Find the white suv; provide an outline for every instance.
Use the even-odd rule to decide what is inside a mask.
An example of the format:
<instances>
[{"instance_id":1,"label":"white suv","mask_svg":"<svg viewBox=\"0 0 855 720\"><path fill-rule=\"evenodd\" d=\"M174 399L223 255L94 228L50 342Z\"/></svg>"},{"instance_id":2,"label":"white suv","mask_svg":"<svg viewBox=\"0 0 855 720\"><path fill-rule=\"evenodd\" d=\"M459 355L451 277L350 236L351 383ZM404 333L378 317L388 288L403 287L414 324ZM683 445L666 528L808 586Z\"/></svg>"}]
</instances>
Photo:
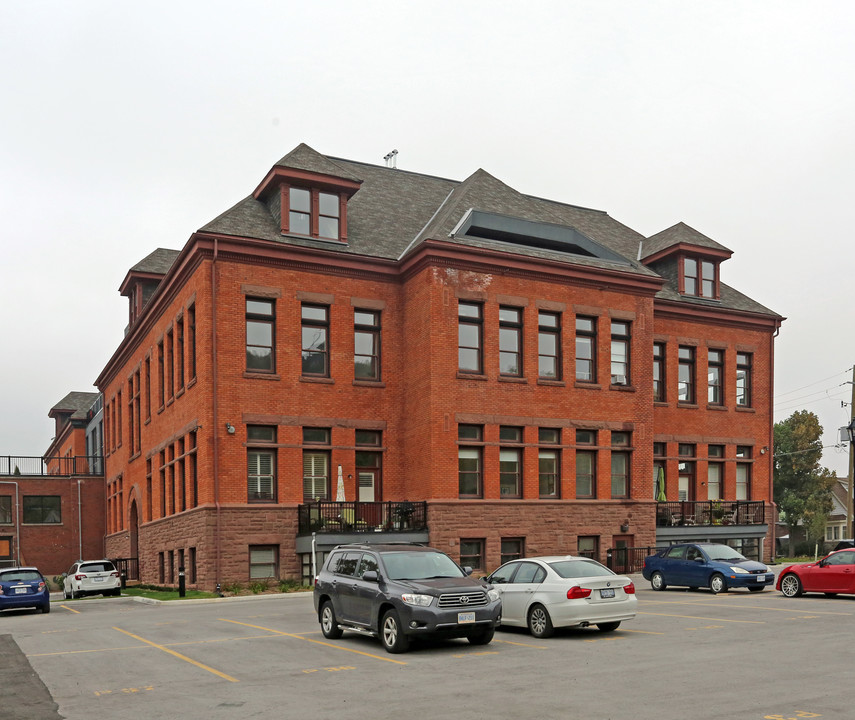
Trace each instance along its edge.
<instances>
[{"instance_id":1,"label":"white suv","mask_svg":"<svg viewBox=\"0 0 855 720\"><path fill-rule=\"evenodd\" d=\"M110 560L94 560L92 561L80 561L72 565L70 569L63 575L63 587L65 599L74 599L89 595L97 594L119 596L121 592L121 580L119 572Z\"/></svg>"}]
</instances>

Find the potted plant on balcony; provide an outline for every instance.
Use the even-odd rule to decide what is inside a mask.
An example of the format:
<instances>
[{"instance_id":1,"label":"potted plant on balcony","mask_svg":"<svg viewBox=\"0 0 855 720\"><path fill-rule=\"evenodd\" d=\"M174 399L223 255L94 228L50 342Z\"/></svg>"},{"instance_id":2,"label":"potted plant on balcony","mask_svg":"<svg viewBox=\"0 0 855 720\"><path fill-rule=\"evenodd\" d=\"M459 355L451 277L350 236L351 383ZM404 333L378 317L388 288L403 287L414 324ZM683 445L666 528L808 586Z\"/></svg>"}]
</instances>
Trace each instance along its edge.
<instances>
[{"instance_id":1,"label":"potted plant on balcony","mask_svg":"<svg viewBox=\"0 0 855 720\"><path fill-rule=\"evenodd\" d=\"M724 512L723 508L720 501L715 501L712 506L711 516L712 524L715 525L719 525L723 524Z\"/></svg>"}]
</instances>

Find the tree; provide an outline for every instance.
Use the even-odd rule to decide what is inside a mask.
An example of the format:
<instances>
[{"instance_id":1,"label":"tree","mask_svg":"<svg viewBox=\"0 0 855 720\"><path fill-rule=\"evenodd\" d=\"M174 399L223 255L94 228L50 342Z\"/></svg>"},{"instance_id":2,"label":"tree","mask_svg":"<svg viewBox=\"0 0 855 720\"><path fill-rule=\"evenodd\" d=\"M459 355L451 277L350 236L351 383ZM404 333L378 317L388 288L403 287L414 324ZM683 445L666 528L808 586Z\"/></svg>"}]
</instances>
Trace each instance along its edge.
<instances>
[{"instance_id":1,"label":"tree","mask_svg":"<svg viewBox=\"0 0 855 720\"><path fill-rule=\"evenodd\" d=\"M775 424L774 429L775 452L774 457L774 500L777 504L789 529L789 555L794 555L794 531L799 524L803 527L808 540L822 541L828 516L833 507L832 488L837 475L820 465L822 428L816 415L805 410L794 413L784 421Z\"/></svg>"}]
</instances>

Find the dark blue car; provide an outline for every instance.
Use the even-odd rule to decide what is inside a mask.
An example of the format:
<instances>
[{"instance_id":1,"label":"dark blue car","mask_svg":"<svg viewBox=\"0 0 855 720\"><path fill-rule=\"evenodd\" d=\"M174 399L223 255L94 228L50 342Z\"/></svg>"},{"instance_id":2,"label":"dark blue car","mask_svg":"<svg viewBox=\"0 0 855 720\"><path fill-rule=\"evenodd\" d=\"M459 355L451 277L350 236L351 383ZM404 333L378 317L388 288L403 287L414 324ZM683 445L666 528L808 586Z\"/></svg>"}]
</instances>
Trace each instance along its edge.
<instances>
[{"instance_id":1,"label":"dark blue car","mask_svg":"<svg viewBox=\"0 0 855 720\"><path fill-rule=\"evenodd\" d=\"M0 610L27 608L38 608L44 613L50 613L50 592L45 579L38 569L33 567L0 569Z\"/></svg>"},{"instance_id":2,"label":"dark blue car","mask_svg":"<svg viewBox=\"0 0 855 720\"><path fill-rule=\"evenodd\" d=\"M683 586L691 588L708 587L714 593L726 592L730 588L747 588L751 591L760 591L774 583L775 577L765 564L748 559L728 545L709 543L688 543L674 545L646 558L642 573L644 578L650 581L653 590L664 590L668 585Z\"/></svg>"}]
</instances>

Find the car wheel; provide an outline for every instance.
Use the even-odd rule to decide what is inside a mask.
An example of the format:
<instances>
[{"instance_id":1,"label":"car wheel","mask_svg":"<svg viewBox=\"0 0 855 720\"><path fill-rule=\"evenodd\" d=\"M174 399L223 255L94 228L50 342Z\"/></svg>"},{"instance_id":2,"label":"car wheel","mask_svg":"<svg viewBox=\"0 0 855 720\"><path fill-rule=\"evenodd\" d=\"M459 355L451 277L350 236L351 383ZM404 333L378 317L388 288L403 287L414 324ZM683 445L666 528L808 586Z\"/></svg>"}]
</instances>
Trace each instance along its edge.
<instances>
[{"instance_id":1,"label":"car wheel","mask_svg":"<svg viewBox=\"0 0 855 720\"><path fill-rule=\"evenodd\" d=\"M467 638L470 644L475 645L486 645L490 643L494 636L495 629L492 627L486 627L488 628L483 628L475 632L470 633Z\"/></svg>"},{"instance_id":2,"label":"car wheel","mask_svg":"<svg viewBox=\"0 0 855 720\"><path fill-rule=\"evenodd\" d=\"M50 607L50 602L47 602L41 606L41 612L44 614L50 613L51 608Z\"/></svg>"},{"instance_id":3,"label":"car wheel","mask_svg":"<svg viewBox=\"0 0 855 720\"><path fill-rule=\"evenodd\" d=\"M321 609L321 615L320 619L323 636L329 639L337 639L341 637L343 632L338 626L332 603L329 601L325 601Z\"/></svg>"},{"instance_id":4,"label":"car wheel","mask_svg":"<svg viewBox=\"0 0 855 720\"><path fill-rule=\"evenodd\" d=\"M121 596L121 588L118 588L116 589L111 592L112 596L117 597Z\"/></svg>"},{"instance_id":5,"label":"car wheel","mask_svg":"<svg viewBox=\"0 0 855 720\"><path fill-rule=\"evenodd\" d=\"M787 597L797 597L801 595L803 591L802 584L798 576L793 573L788 573L782 578L780 588L783 595Z\"/></svg>"},{"instance_id":6,"label":"car wheel","mask_svg":"<svg viewBox=\"0 0 855 720\"><path fill-rule=\"evenodd\" d=\"M530 609L528 617L528 627L531 635L537 638L546 638L551 637L554 633L554 628L549 614L545 607L537 603Z\"/></svg>"},{"instance_id":7,"label":"car wheel","mask_svg":"<svg viewBox=\"0 0 855 720\"><path fill-rule=\"evenodd\" d=\"M652 574L650 582L652 589L659 591L666 589L667 586L664 580L664 577L661 572L657 571Z\"/></svg>"},{"instance_id":8,"label":"car wheel","mask_svg":"<svg viewBox=\"0 0 855 720\"><path fill-rule=\"evenodd\" d=\"M751 586L753 587L749 587L749 591L754 592L760 592L764 590L766 586Z\"/></svg>"},{"instance_id":9,"label":"car wheel","mask_svg":"<svg viewBox=\"0 0 855 720\"><path fill-rule=\"evenodd\" d=\"M66 600L68 600L72 597L70 592L66 590L63 591L65 601Z\"/></svg>"},{"instance_id":10,"label":"car wheel","mask_svg":"<svg viewBox=\"0 0 855 720\"><path fill-rule=\"evenodd\" d=\"M714 573L710 579L709 586L711 591L716 594L727 592L728 587L724 576L719 573Z\"/></svg>"},{"instance_id":11,"label":"car wheel","mask_svg":"<svg viewBox=\"0 0 855 720\"><path fill-rule=\"evenodd\" d=\"M615 622L598 623L597 627L600 632L611 632L615 630L620 626L621 622L619 621L613 621Z\"/></svg>"},{"instance_id":12,"label":"car wheel","mask_svg":"<svg viewBox=\"0 0 855 720\"><path fill-rule=\"evenodd\" d=\"M409 638L403 633L398 613L395 609L390 609L384 614L381 625L381 640L385 649L390 653L401 653L406 652L409 647Z\"/></svg>"},{"instance_id":13,"label":"car wheel","mask_svg":"<svg viewBox=\"0 0 855 720\"><path fill-rule=\"evenodd\" d=\"M78 591L75 591L72 587L71 594L71 599L74 600L82 598L82 593Z\"/></svg>"}]
</instances>

